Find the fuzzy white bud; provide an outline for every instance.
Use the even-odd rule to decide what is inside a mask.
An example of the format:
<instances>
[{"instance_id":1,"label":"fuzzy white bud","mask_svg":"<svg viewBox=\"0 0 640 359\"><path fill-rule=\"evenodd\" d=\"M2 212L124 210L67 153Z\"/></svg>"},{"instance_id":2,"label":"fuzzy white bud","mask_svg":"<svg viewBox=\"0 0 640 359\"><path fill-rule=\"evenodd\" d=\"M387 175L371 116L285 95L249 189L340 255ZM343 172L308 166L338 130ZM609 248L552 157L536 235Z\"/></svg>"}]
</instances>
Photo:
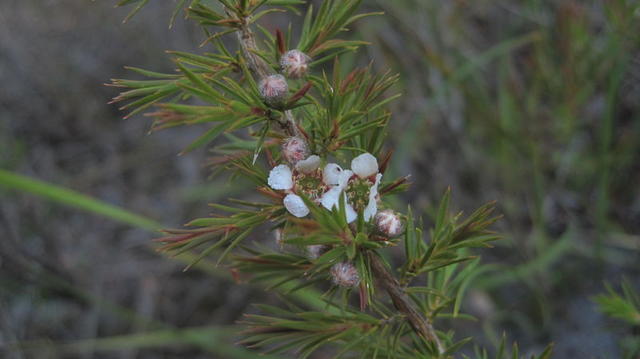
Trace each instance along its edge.
<instances>
[{"instance_id":1,"label":"fuzzy white bud","mask_svg":"<svg viewBox=\"0 0 640 359\"><path fill-rule=\"evenodd\" d=\"M374 222L377 229L380 233L390 238L393 238L398 236L402 233L404 228L403 223L399 216L395 212L391 210L384 210L377 213L374 218Z\"/></svg>"},{"instance_id":2,"label":"fuzzy white bud","mask_svg":"<svg viewBox=\"0 0 640 359\"><path fill-rule=\"evenodd\" d=\"M282 154L285 160L294 165L300 161L304 160L308 157L309 153L308 147L306 141L300 137L294 136L295 137L290 137L285 140L282 146Z\"/></svg>"},{"instance_id":3,"label":"fuzzy white bud","mask_svg":"<svg viewBox=\"0 0 640 359\"><path fill-rule=\"evenodd\" d=\"M293 49L289 51L282 55L280 62L281 68L286 77L294 79L297 79L304 76L308 70L308 66L310 61L310 57L298 50Z\"/></svg>"},{"instance_id":4,"label":"fuzzy white bud","mask_svg":"<svg viewBox=\"0 0 640 359\"><path fill-rule=\"evenodd\" d=\"M268 76L260 81L259 86L259 90L261 95L263 99L268 105L273 106L279 106L283 104L287 98L288 94L288 84L284 76L278 74Z\"/></svg>"},{"instance_id":5,"label":"fuzzy white bud","mask_svg":"<svg viewBox=\"0 0 640 359\"><path fill-rule=\"evenodd\" d=\"M357 286L360 282L360 277L356 267L352 263L346 262L337 263L331 267L330 272L333 281L336 285L349 288Z\"/></svg>"}]
</instances>

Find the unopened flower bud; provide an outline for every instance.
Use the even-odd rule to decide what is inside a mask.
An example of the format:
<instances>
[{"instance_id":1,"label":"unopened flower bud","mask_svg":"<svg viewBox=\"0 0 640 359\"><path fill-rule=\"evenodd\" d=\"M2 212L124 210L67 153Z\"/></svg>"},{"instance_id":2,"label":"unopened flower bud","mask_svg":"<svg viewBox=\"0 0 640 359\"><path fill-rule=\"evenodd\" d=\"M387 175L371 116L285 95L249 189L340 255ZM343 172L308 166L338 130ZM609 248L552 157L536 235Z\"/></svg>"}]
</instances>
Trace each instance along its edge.
<instances>
[{"instance_id":1,"label":"unopened flower bud","mask_svg":"<svg viewBox=\"0 0 640 359\"><path fill-rule=\"evenodd\" d=\"M295 136L289 138L285 140L282 146L282 154L285 160L294 165L300 161L304 160L308 157L309 153L308 147L306 141L299 137Z\"/></svg>"},{"instance_id":2,"label":"unopened flower bud","mask_svg":"<svg viewBox=\"0 0 640 359\"><path fill-rule=\"evenodd\" d=\"M379 212L378 212L374 218L374 222L377 229L380 233L390 238L398 237L403 231L403 224L400 218L394 211L390 210L384 210Z\"/></svg>"},{"instance_id":3,"label":"unopened flower bud","mask_svg":"<svg viewBox=\"0 0 640 359\"><path fill-rule=\"evenodd\" d=\"M337 263L331 267L330 271L334 284L344 287L355 287L360 283L360 279L359 274L356 268L352 263L346 262Z\"/></svg>"},{"instance_id":4,"label":"unopened flower bud","mask_svg":"<svg viewBox=\"0 0 640 359\"><path fill-rule=\"evenodd\" d=\"M288 95L288 84L284 76L277 74L268 76L260 81L259 86L259 90L262 97L267 104L271 106L278 106L282 105L285 101Z\"/></svg>"},{"instance_id":5,"label":"unopened flower bud","mask_svg":"<svg viewBox=\"0 0 640 359\"><path fill-rule=\"evenodd\" d=\"M282 71L286 77L294 79L300 78L306 74L308 70L308 65L311 58L299 50L294 50L287 51L281 58L280 63Z\"/></svg>"}]
</instances>

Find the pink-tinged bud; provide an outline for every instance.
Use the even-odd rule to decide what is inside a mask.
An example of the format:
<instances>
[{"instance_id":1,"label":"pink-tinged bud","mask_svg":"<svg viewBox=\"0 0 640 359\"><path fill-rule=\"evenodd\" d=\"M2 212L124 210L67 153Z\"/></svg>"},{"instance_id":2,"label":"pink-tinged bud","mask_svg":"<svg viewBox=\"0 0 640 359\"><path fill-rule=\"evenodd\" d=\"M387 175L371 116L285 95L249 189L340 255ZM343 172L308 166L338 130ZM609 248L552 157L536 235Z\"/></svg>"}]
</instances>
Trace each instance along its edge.
<instances>
[{"instance_id":1,"label":"pink-tinged bud","mask_svg":"<svg viewBox=\"0 0 640 359\"><path fill-rule=\"evenodd\" d=\"M355 266L348 262L341 262L336 264L331 267L330 271L334 284L340 286L348 288L357 286L360 282L359 274Z\"/></svg>"},{"instance_id":2,"label":"pink-tinged bud","mask_svg":"<svg viewBox=\"0 0 640 359\"><path fill-rule=\"evenodd\" d=\"M391 210L384 210L377 213L375 217L374 222L378 231L382 234L390 238L394 238L402 234L404 228L403 223L399 216L395 212Z\"/></svg>"},{"instance_id":3,"label":"pink-tinged bud","mask_svg":"<svg viewBox=\"0 0 640 359\"><path fill-rule=\"evenodd\" d=\"M259 84L259 90L261 95L263 99L268 105L273 106L280 106L284 103L287 98L288 94L288 84L284 76L277 74L275 75L271 75L261 80Z\"/></svg>"},{"instance_id":4,"label":"pink-tinged bud","mask_svg":"<svg viewBox=\"0 0 640 359\"><path fill-rule=\"evenodd\" d=\"M305 140L299 137L295 136L294 137L290 137L285 140L282 146L282 155L284 159L293 165L305 159L309 156L309 152L307 144Z\"/></svg>"},{"instance_id":5,"label":"pink-tinged bud","mask_svg":"<svg viewBox=\"0 0 640 359\"><path fill-rule=\"evenodd\" d=\"M310 57L298 50L291 50L282 55L280 62L281 68L286 77L296 79L303 77L307 73L310 60Z\"/></svg>"}]
</instances>

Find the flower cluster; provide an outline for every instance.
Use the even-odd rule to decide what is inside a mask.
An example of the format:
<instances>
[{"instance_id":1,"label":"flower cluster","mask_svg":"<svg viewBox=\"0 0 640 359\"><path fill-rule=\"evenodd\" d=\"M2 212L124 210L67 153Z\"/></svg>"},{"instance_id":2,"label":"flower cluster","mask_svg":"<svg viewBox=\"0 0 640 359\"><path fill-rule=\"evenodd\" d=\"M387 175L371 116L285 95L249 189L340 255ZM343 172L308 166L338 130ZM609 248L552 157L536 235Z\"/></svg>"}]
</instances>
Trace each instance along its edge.
<instances>
[{"instance_id":1,"label":"flower cluster","mask_svg":"<svg viewBox=\"0 0 640 359\"><path fill-rule=\"evenodd\" d=\"M289 138L283 147L283 157L288 160L293 167L282 164L272 168L268 178L268 185L275 190L281 190L287 193L283 201L285 208L293 215L297 217L305 217L310 213L300 194L304 195L310 200L329 210L340 207L339 199L344 197L347 223L352 223L357 217L361 212L366 222L370 220L377 214L378 188L382 176L379 172L378 164L376 158L368 153L361 154L352 160L350 169L343 169L335 163L328 163L321 169L321 160L319 156L313 155L301 160L299 154L305 152L293 145L304 143L301 139Z\"/></svg>"}]
</instances>

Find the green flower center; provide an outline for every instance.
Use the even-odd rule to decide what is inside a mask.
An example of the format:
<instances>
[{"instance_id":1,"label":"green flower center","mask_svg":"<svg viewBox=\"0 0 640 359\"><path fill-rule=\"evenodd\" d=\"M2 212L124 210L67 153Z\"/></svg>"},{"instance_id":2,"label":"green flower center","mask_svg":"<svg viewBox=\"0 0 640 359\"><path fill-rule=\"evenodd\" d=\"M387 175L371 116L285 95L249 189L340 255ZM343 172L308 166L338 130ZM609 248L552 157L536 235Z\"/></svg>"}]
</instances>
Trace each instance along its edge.
<instances>
[{"instance_id":1,"label":"green flower center","mask_svg":"<svg viewBox=\"0 0 640 359\"><path fill-rule=\"evenodd\" d=\"M294 191L298 194L302 193L306 196L311 200L317 202L320 198L325 191L326 193L327 187L322 181L321 175L318 172L310 174L298 173L294 176L295 186Z\"/></svg>"},{"instance_id":2,"label":"green flower center","mask_svg":"<svg viewBox=\"0 0 640 359\"><path fill-rule=\"evenodd\" d=\"M367 179L355 178L350 181L347 186L346 190L346 194L348 198L348 201L357 213L358 212L363 211L369 202L369 198L370 190L373 184Z\"/></svg>"}]
</instances>

